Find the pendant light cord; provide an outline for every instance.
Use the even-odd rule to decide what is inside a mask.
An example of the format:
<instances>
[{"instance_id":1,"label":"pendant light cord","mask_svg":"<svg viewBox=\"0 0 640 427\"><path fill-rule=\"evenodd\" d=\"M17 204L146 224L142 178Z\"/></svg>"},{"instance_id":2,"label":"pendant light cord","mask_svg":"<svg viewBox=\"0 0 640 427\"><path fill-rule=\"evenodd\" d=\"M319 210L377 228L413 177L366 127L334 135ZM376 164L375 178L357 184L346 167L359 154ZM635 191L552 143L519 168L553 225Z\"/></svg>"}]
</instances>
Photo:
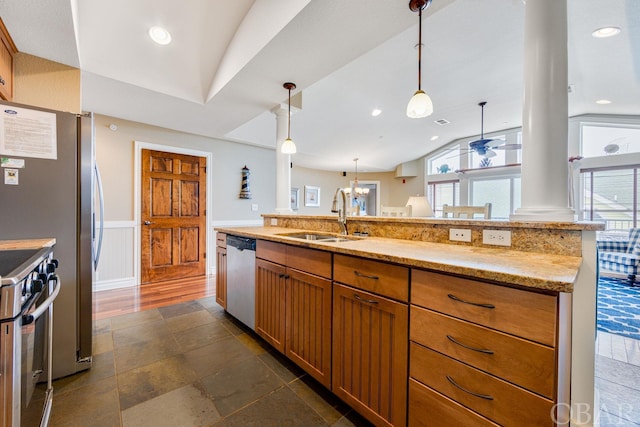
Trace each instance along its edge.
<instances>
[{"instance_id":1,"label":"pendant light cord","mask_svg":"<svg viewBox=\"0 0 640 427\"><path fill-rule=\"evenodd\" d=\"M421 60L422 38L422 7L420 7L418 13L419 11L419 38L418 51L419 55L418 62L418 90L421 90Z\"/></svg>"},{"instance_id":2,"label":"pendant light cord","mask_svg":"<svg viewBox=\"0 0 640 427\"><path fill-rule=\"evenodd\" d=\"M291 88L289 88L288 91L289 95L288 93L288 139L292 139L290 137L290 132L291 114Z\"/></svg>"}]
</instances>

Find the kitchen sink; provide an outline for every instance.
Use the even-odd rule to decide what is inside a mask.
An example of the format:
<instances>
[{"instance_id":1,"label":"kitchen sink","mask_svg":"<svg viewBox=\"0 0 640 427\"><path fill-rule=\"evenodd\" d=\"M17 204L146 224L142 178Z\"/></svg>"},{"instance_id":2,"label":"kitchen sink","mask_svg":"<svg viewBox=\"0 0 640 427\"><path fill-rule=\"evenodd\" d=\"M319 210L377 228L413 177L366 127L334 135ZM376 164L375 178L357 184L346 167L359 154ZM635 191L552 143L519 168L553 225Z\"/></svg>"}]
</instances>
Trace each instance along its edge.
<instances>
[{"instance_id":1,"label":"kitchen sink","mask_svg":"<svg viewBox=\"0 0 640 427\"><path fill-rule=\"evenodd\" d=\"M285 233L279 234L280 236L287 237L304 240L324 242L343 242L353 240L346 237L337 236L332 234L316 233L310 232L311 233L306 233Z\"/></svg>"}]
</instances>

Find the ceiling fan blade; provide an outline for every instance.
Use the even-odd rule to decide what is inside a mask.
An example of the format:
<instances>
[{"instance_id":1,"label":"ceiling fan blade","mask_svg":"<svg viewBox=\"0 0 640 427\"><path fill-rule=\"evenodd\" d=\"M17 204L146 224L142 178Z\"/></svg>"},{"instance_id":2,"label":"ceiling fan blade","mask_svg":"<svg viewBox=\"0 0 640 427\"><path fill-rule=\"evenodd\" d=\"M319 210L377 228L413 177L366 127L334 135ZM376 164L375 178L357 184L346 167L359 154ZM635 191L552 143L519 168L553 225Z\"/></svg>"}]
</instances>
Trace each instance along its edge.
<instances>
[{"instance_id":1,"label":"ceiling fan blade","mask_svg":"<svg viewBox=\"0 0 640 427\"><path fill-rule=\"evenodd\" d=\"M489 149L488 148L483 156L483 157L490 158L497 156L495 155L497 154L493 151Z\"/></svg>"},{"instance_id":2,"label":"ceiling fan blade","mask_svg":"<svg viewBox=\"0 0 640 427\"><path fill-rule=\"evenodd\" d=\"M484 146L487 148L494 148L502 145L505 144L506 141L504 139L500 138L496 138L492 139L488 139Z\"/></svg>"},{"instance_id":3,"label":"ceiling fan blade","mask_svg":"<svg viewBox=\"0 0 640 427\"><path fill-rule=\"evenodd\" d=\"M505 144L503 145L502 145L490 147L487 148L504 150L515 149L521 149L523 145L519 144Z\"/></svg>"}]
</instances>

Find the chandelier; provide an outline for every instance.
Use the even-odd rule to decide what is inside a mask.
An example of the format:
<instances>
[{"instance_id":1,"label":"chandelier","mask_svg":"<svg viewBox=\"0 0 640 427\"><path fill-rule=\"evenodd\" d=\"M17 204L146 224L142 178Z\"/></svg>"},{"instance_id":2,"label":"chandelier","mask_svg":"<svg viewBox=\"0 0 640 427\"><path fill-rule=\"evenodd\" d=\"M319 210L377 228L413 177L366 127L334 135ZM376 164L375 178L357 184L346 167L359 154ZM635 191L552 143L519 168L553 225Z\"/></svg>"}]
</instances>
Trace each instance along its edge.
<instances>
[{"instance_id":1,"label":"chandelier","mask_svg":"<svg viewBox=\"0 0 640 427\"><path fill-rule=\"evenodd\" d=\"M359 187L358 185L357 166L358 158L354 158L355 166L355 178L352 187L347 187L342 190L348 195L353 194L353 197L356 199L360 197L368 195L370 189L365 187Z\"/></svg>"}]
</instances>

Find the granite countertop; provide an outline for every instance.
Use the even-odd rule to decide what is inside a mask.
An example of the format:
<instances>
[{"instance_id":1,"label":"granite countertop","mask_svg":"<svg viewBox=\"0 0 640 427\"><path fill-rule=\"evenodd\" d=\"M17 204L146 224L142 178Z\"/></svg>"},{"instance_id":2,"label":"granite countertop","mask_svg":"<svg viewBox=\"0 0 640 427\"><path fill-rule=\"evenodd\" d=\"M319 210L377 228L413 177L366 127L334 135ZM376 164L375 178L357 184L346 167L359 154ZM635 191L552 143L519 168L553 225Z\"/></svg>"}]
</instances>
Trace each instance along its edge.
<instances>
[{"instance_id":1,"label":"granite countertop","mask_svg":"<svg viewBox=\"0 0 640 427\"><path fill-rule=\"evenodd\" d=\"M9 250L32 249L36 249L53 246L57 243L55 238L43 238L41 239L32 239L10 240L0 240L0 250Z\"/></svg>"},{"instance_id":2,"label":"granite countertop","mask_svg":"<svg viewBox=\"0 0 640 427\"><path fill-rule=\"evenodd\" d=\"M281 235L299 232L313 232L313 231L279 227L222 227L215 230L235 235L273 241L345 254L386 261L437 271L538 289L565 292L571 292L582 262L582 257L516 251L511 249L477 247L451 244L372 237L361 238L349 236L350 241L340 242L308 241Z\"/></svg>"}]
</instances>

